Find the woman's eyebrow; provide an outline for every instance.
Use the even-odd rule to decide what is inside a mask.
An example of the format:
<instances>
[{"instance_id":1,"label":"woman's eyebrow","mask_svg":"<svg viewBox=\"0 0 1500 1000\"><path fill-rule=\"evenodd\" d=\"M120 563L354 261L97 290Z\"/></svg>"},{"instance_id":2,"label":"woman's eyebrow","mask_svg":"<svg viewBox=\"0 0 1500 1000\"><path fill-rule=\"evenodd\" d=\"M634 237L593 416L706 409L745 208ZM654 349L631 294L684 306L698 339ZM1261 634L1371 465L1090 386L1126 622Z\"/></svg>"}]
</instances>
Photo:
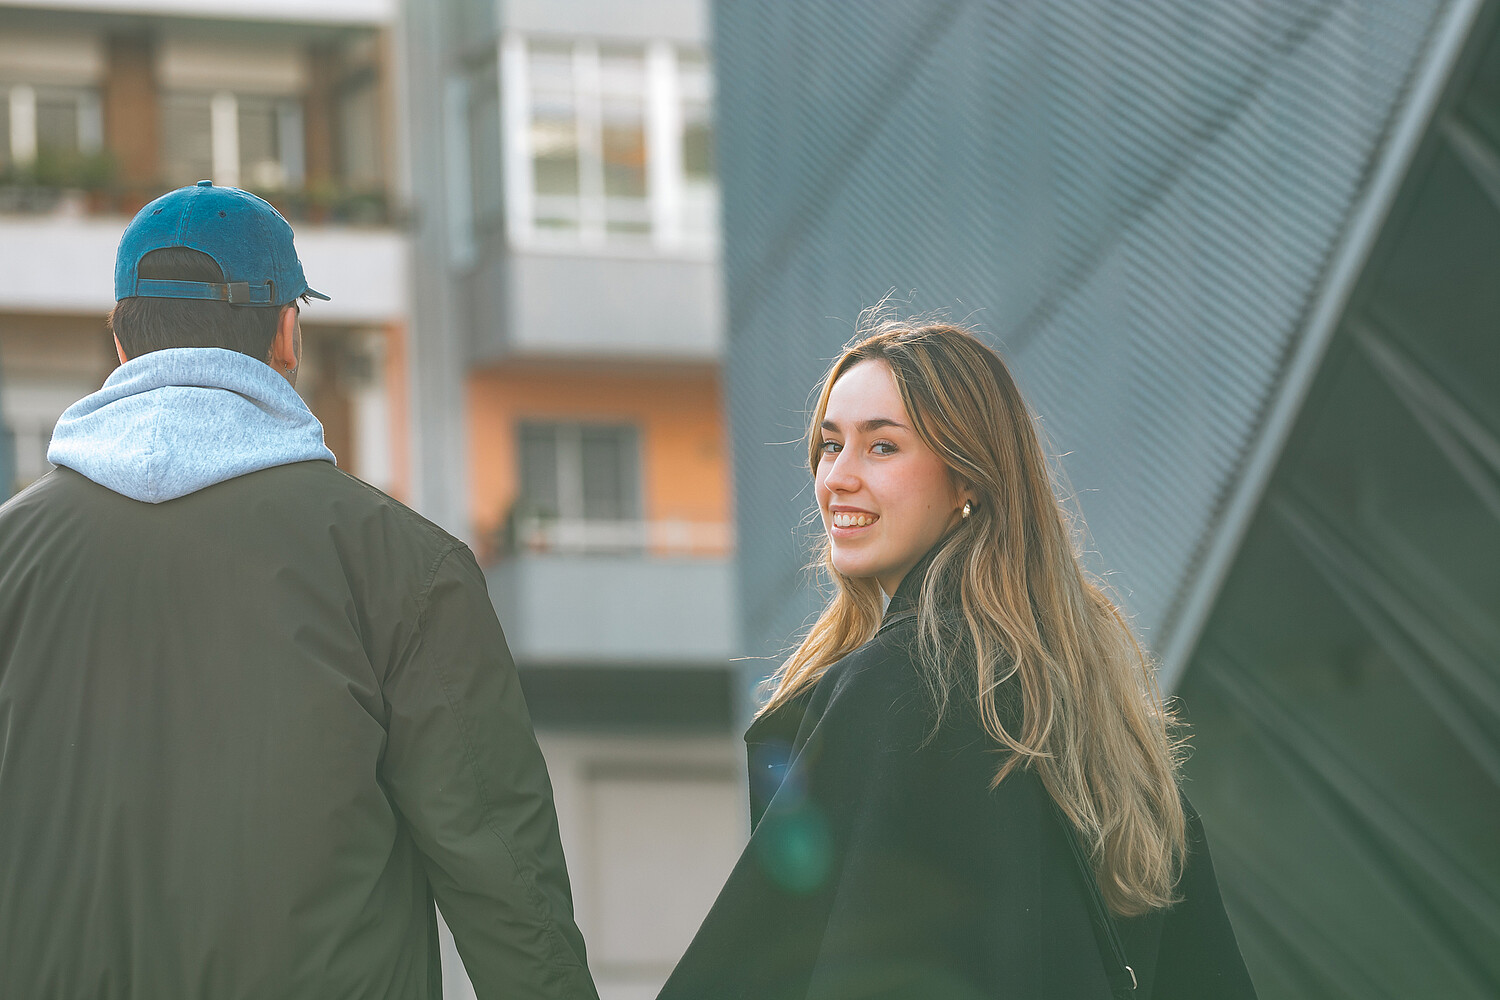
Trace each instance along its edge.
<instances>
[{"instance_id":1,"label":"woman's eyebrow","mask_svg":"<svg viewBox=\"0 0 1500 1000\"><path fill-rule=\"evenodd\" d=\"M906 425L891 418L877 417L855 423L856 429L863 433L868 433L881 428L892 427L907 430L911 429ZM835 433L840 433L840 429L834 421L826 419L821 422L821 429Z\"/></svg>"}]
</instances>

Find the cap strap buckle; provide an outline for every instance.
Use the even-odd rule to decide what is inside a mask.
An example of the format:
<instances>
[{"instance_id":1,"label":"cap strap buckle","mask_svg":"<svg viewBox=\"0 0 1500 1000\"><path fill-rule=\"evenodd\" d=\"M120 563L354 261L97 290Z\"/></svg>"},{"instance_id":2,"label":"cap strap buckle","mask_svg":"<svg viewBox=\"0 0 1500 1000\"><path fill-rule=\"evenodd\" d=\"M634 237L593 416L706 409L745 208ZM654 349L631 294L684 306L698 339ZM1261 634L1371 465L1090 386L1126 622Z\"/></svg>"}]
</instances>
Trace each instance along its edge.
<instances>
[{"instance_id":1,"label":"cap strap buckle","mask_svg":"<svg viewBox=\"0 0 1500 1000\"><path fill-rule=\"evenodd\" d=\"M274 299L274 282L254 284L244 281L221 283L160 279L138 279L134 294L141 297L218 300L238 305L271 305Z\"/></svg>"}]
</instances>

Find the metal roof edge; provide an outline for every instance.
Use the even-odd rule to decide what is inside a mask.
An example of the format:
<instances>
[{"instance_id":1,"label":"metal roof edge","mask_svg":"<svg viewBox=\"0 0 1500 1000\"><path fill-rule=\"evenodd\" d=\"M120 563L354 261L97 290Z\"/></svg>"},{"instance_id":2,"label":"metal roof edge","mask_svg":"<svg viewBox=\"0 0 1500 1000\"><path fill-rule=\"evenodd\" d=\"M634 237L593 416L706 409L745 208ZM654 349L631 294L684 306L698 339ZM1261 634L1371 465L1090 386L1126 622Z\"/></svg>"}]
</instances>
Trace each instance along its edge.
<instances>
[{"instance_id":1,"label":"metal roof edge","mask_svg":"<svg viewBox=\"0 0 1500 1000\"><path fill-rule=\"evenodd\" d=\"M1270 405L1208 548L1191 583L1178 620L1159 656L1158 686L1167 695L1176 688L1233 564L1354 289L1439 106L1452 73L1486 0L1456 0L1439 22L1393 129L1377 156L1377 168L1356 207L1309 312L1309 319L1288 363L1287 372Z\"/></svg>"}]
</instances>

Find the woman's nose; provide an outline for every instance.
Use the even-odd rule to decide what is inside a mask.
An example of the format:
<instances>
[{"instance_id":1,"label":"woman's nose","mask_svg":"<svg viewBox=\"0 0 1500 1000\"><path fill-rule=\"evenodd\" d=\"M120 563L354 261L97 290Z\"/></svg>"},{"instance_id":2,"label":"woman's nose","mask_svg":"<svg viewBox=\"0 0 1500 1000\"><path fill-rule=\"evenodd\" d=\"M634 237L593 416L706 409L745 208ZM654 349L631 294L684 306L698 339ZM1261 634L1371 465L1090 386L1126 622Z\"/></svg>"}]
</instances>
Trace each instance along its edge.
<instances>
[{"instance_id":1,"label":"woman's nose","mask_svg":"<svg viewBox=\"0 0 1500 1000\"><path fill-rule=\"evenodd\" d=\"M858 488L859 484L859 479L853 467L853 460L846 458L845 452L841 452L835 456L824 479L824 484L827 489L836 492L849 492Z\"/></svg>"}]
</instances>

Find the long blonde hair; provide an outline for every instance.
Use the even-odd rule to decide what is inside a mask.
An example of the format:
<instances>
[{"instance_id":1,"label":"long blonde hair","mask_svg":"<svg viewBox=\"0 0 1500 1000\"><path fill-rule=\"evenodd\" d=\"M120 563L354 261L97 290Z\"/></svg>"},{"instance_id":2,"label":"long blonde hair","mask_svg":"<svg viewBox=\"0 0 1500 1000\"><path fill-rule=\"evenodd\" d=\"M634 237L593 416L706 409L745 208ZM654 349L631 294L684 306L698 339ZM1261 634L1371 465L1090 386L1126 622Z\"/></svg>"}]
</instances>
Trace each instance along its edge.
<instances>
[{"instance_id":1,"label":"long blonde hair","mask_svg":"<svg viewBox=\"0 0 1500 1000\"><path fill-rule=\"evenodd\" d=\"M824 443L821 428L831 389L841 375L864 360L888 365L916 433L979 500L972 514L940 542L925 571L918 604L918 660L940 718L954 698L971 699L985 730L1002 754L991 787L1019 768L1032 768L1083 838L1108 905L1123 916L1171 905L1185 855L1185 819L1177 787L1180 742L1174 739L1175 719L1156 693L1154 671L1120 611L1080 566L1071 518L1058 500L1034 422L1002 358L963 327L937 322L921 324L875 317L832 366L823 382L808 431L809 464L815 476ZM832 599L773 679L768 712L816 681L827 667L874 637L883 609L876 581L846 577L834 568L826 536L816 561L835 585ZM1007 704L1020 707L1020 724L1007 727Z\"/></svg>"}]
</instances>

